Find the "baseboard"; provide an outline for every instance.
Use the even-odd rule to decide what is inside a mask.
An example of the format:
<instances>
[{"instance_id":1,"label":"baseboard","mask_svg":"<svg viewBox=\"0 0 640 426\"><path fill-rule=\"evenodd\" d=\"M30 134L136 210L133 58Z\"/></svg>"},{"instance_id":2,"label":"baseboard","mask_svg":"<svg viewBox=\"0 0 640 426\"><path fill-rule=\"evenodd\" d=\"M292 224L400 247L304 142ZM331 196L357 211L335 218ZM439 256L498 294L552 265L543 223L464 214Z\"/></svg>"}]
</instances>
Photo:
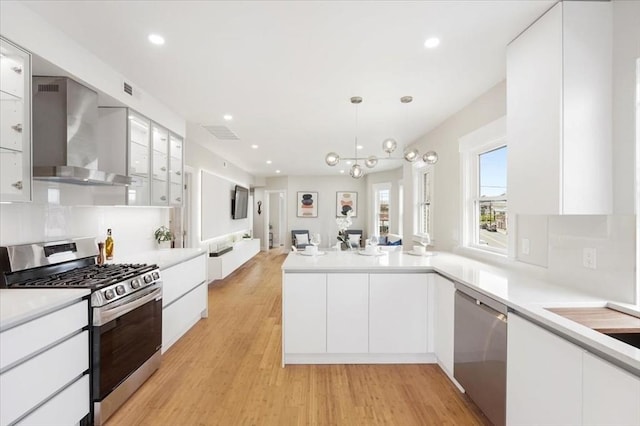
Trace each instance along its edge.
<instances>
[{"instance_id":1,"label":"baseboard","mask_svg":"<svg viewBox=\"0 0 640 426\"><path fill-rule=\"evenodd\" d=\"M421 354L325 354L285 354L284 359L284 364L380 364L432 364L436 363L436 359L435 354L431 353Z\"/></svg>"}]
</instances>

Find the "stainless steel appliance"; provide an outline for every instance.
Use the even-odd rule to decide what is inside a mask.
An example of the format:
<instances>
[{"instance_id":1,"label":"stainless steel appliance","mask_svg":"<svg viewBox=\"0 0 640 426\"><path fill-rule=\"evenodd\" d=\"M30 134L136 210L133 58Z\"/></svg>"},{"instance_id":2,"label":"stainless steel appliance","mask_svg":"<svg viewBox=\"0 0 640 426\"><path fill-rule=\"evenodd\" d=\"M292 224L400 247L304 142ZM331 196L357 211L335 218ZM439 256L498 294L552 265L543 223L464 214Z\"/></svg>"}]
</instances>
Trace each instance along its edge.
<instances>
[{"instance_id":1,"label":"stainless steel appliance","mask_svg":"<svg viewBox=\"0 0 640 426\"><path fill-rule=\"evenodd\" d=\"M478 406L494 425L501 426L506 424L506 372L507 350L507 307L500 303L464 285L456 283L454 329L454 376L468 395Z\"/></svg>"},{"instance_id":2,"label":"stainless steel appliance","mask_svg":"<svg viewBox=\"0 0 640 426\"><path fill-rule=\"evenodd\" d=\"M159 367L161 356L162 310L162 282L157 265L133 264L114 264L96 265L98 250L95 238L80 238L63 241L0 247L0 287L11 289L40 288L87 288L91 290L91 396L94 424L100 425Z\"/></svg>"},{"instance_id":3,"label":"stainless steel appliance","mask_svg":"<svg viewBox=\"0 0 640 426\"><path fill-rule=\"evenodd\" d=\"M98 112L98 93L68 78L62 77L33 77L33 179L87 185L128 185L132 183L132 178L109 171L99 170L99 151L97 130L99 117Z\"/></svg>"}]
</instances>

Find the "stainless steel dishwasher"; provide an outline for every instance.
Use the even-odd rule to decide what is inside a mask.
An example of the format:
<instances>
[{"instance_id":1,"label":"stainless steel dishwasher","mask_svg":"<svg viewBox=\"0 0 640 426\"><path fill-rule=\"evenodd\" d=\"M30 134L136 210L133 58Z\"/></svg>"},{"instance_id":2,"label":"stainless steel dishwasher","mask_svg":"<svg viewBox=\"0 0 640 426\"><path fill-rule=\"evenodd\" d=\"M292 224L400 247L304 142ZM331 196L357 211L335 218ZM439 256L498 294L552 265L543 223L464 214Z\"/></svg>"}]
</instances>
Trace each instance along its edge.
<instances>
[{"instance_id":1,"label":"stainless steel dishwasher","mask_svg":"<svg viewBox=\"0 0 640 426\"><path fill-rule=\"evenodd\" d=\"M506 372L507 350L507 307L500 303L462 284L456 283L454 337L454 376L470 397L494 425L501 426L506 425Z\"/></svg>"}]
</instances>

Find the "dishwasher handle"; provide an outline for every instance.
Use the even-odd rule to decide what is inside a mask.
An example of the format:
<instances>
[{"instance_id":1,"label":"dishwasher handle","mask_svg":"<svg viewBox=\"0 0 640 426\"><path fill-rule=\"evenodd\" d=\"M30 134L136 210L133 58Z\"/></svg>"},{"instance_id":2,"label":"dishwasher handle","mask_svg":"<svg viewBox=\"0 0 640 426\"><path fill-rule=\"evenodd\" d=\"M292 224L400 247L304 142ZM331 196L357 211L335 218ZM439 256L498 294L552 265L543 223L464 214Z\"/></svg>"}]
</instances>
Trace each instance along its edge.
<instances>
[{"instance_id":1,"label":"dishwasher handle","mask_svg":"<svg viewBox=\"0 0 640 426\"><path fill-rule=\"evenodd\" d=\"M459 288L456 288L456 293L468 300L470 302L475 304L482 309L486 311L500 320L506 323L507 321L507 307L499 302L484 296L472 290L472 292L477 294L470 294L466 292L467 289L463 290Z\"/></svg>"}]
</instances>

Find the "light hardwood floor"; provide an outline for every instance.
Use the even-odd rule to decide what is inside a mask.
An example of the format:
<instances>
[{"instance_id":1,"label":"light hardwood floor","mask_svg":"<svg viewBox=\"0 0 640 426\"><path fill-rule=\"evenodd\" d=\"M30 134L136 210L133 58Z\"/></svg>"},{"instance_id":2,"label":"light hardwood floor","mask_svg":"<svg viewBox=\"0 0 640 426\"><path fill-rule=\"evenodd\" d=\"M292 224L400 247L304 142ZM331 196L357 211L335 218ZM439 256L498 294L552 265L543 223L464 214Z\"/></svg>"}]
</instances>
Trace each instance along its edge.
<instances>
[{"instance_id":1,"label":"light hardwood floor","mask_svg":"<svg viewBox=\"0 0 640 426\"><path fill-rule=\"evenodd\" d=\"M454 387L436 365L355 365L281 366L281 265L286 257L276 249L269 252L262 252L226 279L209 286L209 318L200 321L165 354L160 368L108 422L106 426L127 425L275 425L482 425L489 424L478 408Z\"/></svg>"}]
</instances>

